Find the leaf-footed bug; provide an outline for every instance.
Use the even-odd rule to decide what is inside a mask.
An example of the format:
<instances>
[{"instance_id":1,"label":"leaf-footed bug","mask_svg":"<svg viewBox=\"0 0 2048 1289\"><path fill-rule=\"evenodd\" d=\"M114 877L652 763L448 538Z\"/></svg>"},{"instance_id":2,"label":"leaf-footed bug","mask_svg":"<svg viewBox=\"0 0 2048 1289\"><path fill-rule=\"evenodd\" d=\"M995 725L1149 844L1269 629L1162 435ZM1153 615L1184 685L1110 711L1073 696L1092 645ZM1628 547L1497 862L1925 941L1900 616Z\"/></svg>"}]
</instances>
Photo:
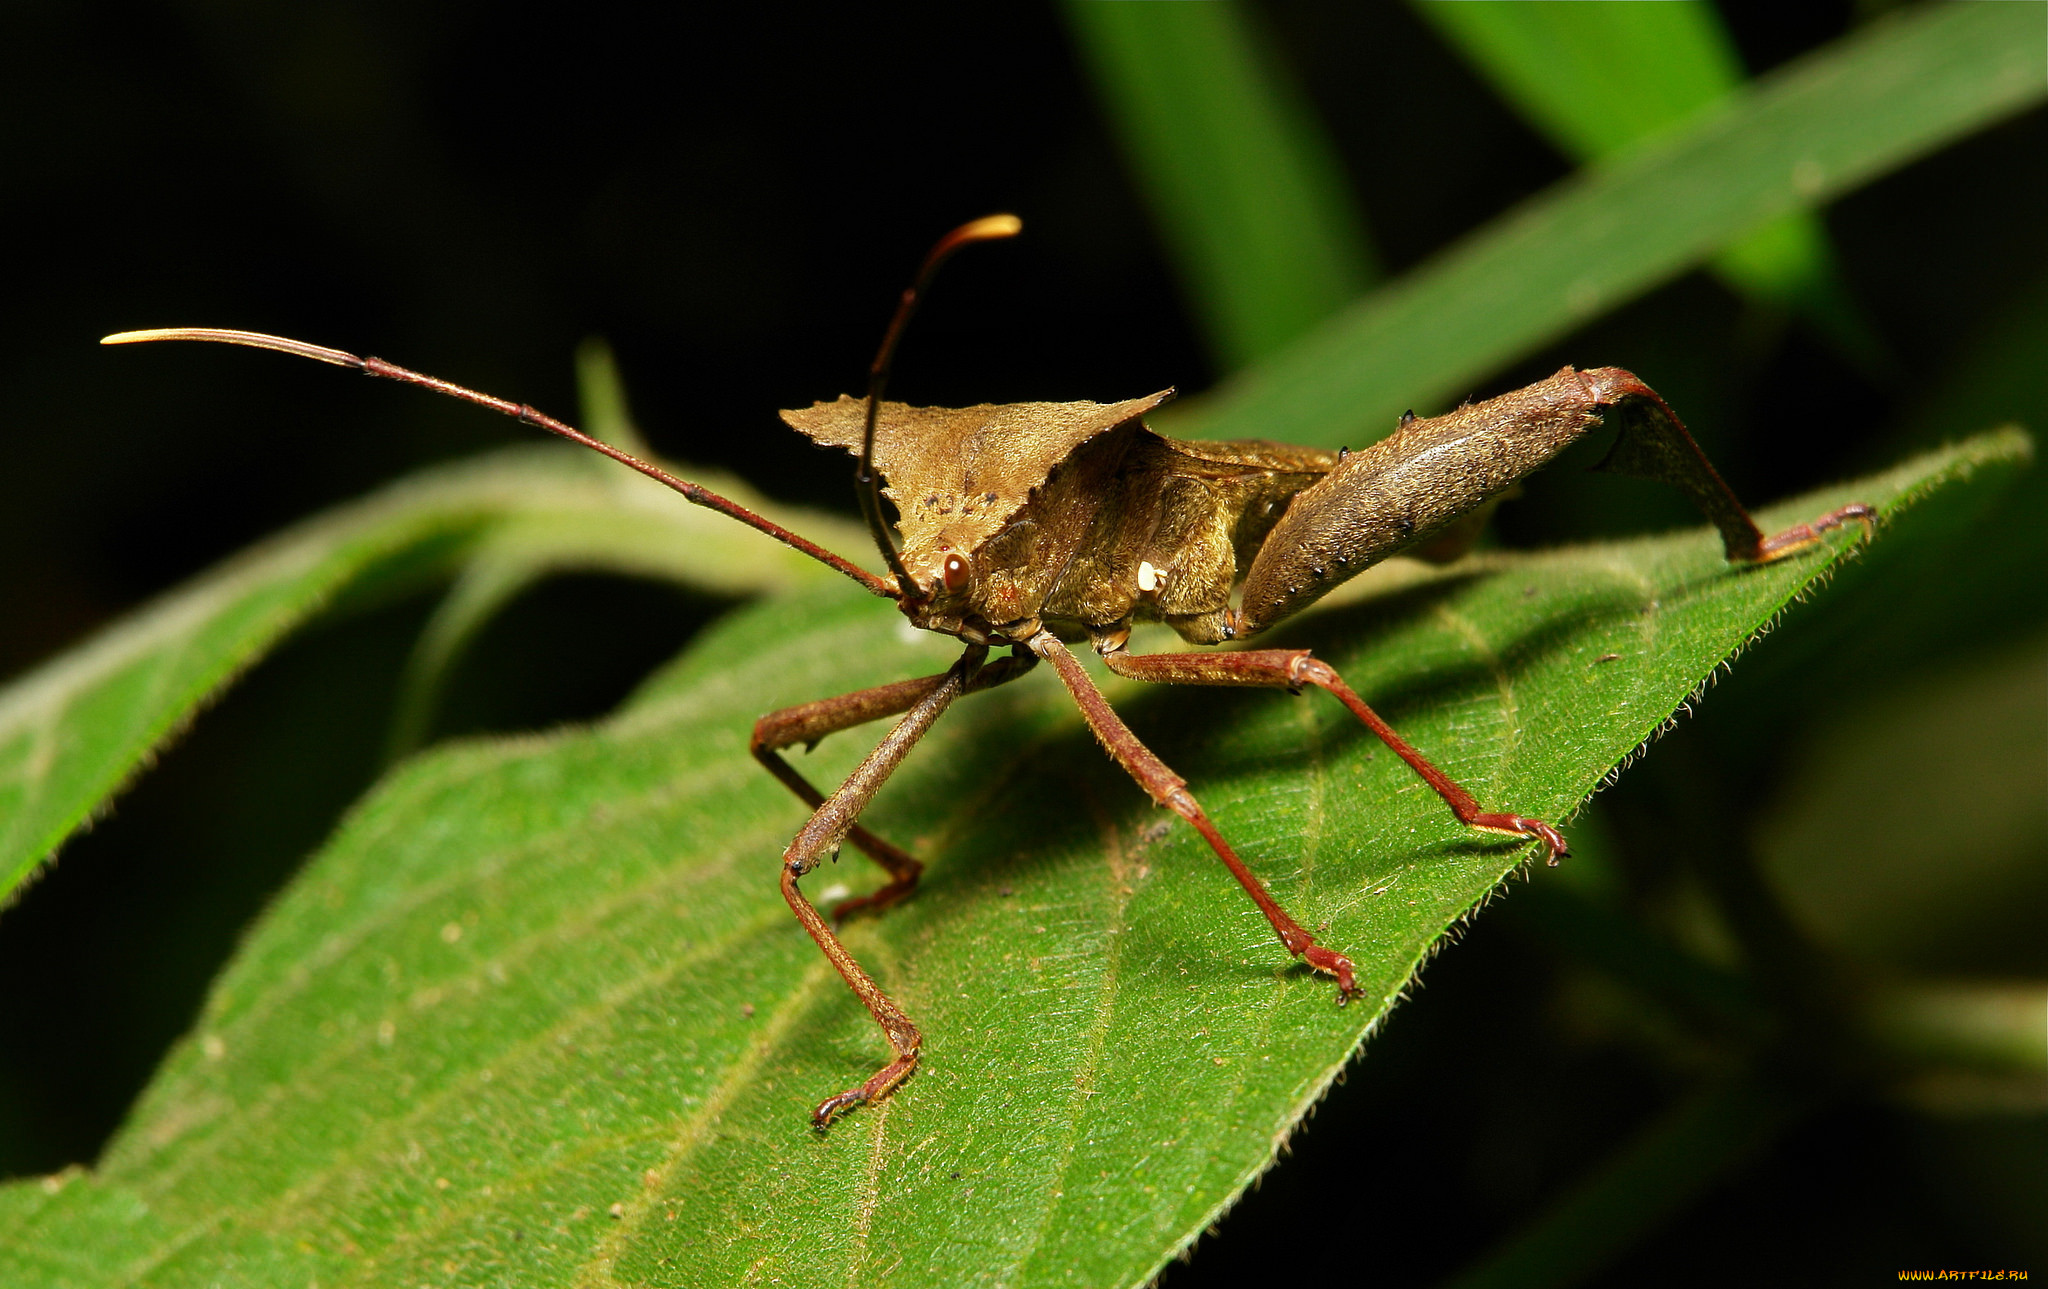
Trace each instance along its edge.
<instances>
[{"instance_id":1,"label":"leaf-footed bug","mask_svg":"<svg viewBox=\"0 0 2048 1289\"><path fill-rule=\"evenodd\" d=\"M814 811L782 856L781 891L796 916L884 1032L892 1058L864 1083L823 1100L811 1117L820 1129L846 1110L885 1097L915 1070L921 1031L855 960L798 883L849 839L890 876L876 892L838 904L834 916L893 905L915 889L923 865L855 822L888 777L951 703L1049 663L1099 741L1151 797L1195 827L1264 914L1286 951L1336 979L1339 1003L1359 995L1349 958L1321 944L1270 897L1175 775L1118 718L1063 641L1087 639L1113 673L1146 682L1326 690L1409 765L1466 826L1542 843L1552 864L1568 852L1563 835L1541 819L1487 810L1377 716L1330 667L1301 648L1133 655L1126 647L1134 622L1161 621L1198 646L1248 638L1293 615L1348 578L1397 552L1453 559L1475 540L1488 510L1514 485L1613 414L1621 431L1602 468L1666 481L1685 491L1719 530L1731 563L1779 560L1849 521L1875 522L1871 507L1855 503L1770 536L1760 531L1668 406L1645 383L1621 368L1564 369L1545 381L1429 419L1405 415L1395 434L1355 453L1258 441L1192 442L1156 434L1142 420L1174 391L1114 404L1044 403L925 409L882 401L897 342L937 269L961 245L1015 235L1020 221L1004 214L967 223L938 241L902 297L871 368L866 395L783 413L784 421L816 442L852 451L862 512L890 576L879 576L726 499L532 409L378 360L255 332L183 328L116 333L102 343L200 339L279 350L441 392L501 412L598 451L833 568L899 608L914 626L960 639L966 648L950 670L768 713L754 726L752 754ZM781 757L784 749L887 716L901 716L888 735L829 797ZM893 538L880 501L885 494L898 511Z\"/></svg>"}]
</instances>

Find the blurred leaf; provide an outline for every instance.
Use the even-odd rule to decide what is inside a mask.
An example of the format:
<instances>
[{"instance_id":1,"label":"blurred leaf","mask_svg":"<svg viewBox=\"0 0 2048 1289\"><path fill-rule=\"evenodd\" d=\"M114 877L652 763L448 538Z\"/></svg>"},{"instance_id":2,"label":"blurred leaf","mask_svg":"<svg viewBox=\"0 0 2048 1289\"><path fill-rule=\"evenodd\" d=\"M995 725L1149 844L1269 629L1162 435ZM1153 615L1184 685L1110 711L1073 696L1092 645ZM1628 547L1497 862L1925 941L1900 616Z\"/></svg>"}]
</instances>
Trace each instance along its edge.
<instances>
[{"instance_id":1,"label":"blurred leaf","mask_svg":"<svg viewBox=\"0 0 2048 1289\"><path fill-rule=\"evenodd\" d=\"M1462 4L1414 2L1411 7L1465 54L1503 97L1565 153L1582 162L1607 162L1726 105L1743 91L1744 71L1716 8L1710 3L1600 4L1475 0ZM1836 273L1826 229L1815 215L1803 212L1778 218L1732 243L1714 257L1715 269L1736 289L1780 308L1802 311L1860 360L1875 360L1874 338L1858 316Z\"/></svg>"},{"instance_id":2,"label":"blurred leaf","mask_svg":"<svg viewBox=\"0 0 2048 1289\"><path fill-rule=\"evenodd\" d=\"M2039 1103L2044 1100L2040 1081L2044 1072L2043 1019L2048 1016L2048 985L2038 981L1993 983L1947 981L1894 987L1875 992L1866 1010L1873 1036L1893 1050L1928 1062L2022 1077L2022 1096Z\"/></svg>"},{"instance_id":3,"label":"blurred leaf","mask_svg":"<svg viewBox=\"0 0 2048 1289\"><path fill-rule=\"evenodd\" d=\"M1065 8L1069 27L1093 71L1096 84L1221 367L1230 371L1265 358L1361 295L1376 275L1364 223L1333 150L1299 93L1273 60L1252 11L1236 3L1138 4L1069 0Z\"/></svg>"},{"instance_id":4,"label":"blurred leaf","mask_svg":"<svg viewBox=\"0 0 2048 1289\"><path fill-rule=\"evenodd\" d=\"M580 427L588 434L645 460L652 459L655 455L634 421L614 352L602 338L590 337L578 346L575 357L579 404Z\"/></svg>"},{"instance_id":5,"label":"blurred leaf","mask_svg":"<svg viewBox=\"0 0 2048 1289\"><path fill-rule=\"evenodd\" d=\"M1759 821L1756 846L1775 883L1806 928L1849 956L1894 970L2048 972L2039 937L2039 911L2048 901L2048 636L1996 657L1973 657L1940 673L1900 680L1800 739L1775 800Z\"/></svg>"},{"instance_id":6,"label":"blurred leaf","mask_svg":"<svg viewBox=\"0 0 2048 1289\"><path fill-rule=\"evenodd\" d=\"M1353 307L1260 367L1226 384L1201 409L1200 434L1354 446L1385 436L1405 407L1427 410L1471 391L1485 376L1689 267L1714 248L1771 218L1824 201L2048 97L2039 59L2048 12L2037 5L1937 4L1893 15L1762 80L1744 100L1643 151L1560 184Z\"/></svg>"},{"instance_id":7,"label":"blurred leaf","mask_svg":"<svg viewBox=\"0 0 2048 1289\"><path fill-rule=\"evenodd\" d=\"M19 887L68 835L85 823L223 687L309 618L344 597L388 595L444 577L468 559L543 561L649 575L735 596L799 585L831 572L717 516L682 503L662 487L575 452L536 448L425 473L273 537L0 690L0 899ZM792 521L808 532L860 549L843 523L808 517Z\"/></svg>"},{"instance_id":8,"label":"blurred leaf","mask_svg":"<svg viewBox=\"0 0 2048 1289\"><path fill-rule=\"evenodd\" d=\"M0 1283L305 1284L1141 1283L1202 1232L1263 1168L1445 934L1527 857L1524 846L1470 833L1335 704L1276 695L1111 687L1139 730L1181 771L1283 902L1356 959L1368 1001L1338 1012L1329 983L1288 966L1264 922L1189 830L1174 828L1108 766L1051 679L1041 676L962 704L897 775L866 821L933 862L917 900L848 928L848 942L927 1030L924 1067L894 1096L815 1136L806 1121L816 1099L867 1076L880 1057L874 1027L782 906L771 861L805 813L746 753L750 723L763 709L937 668L952 649L836 582L734 614L600 727L443 748L405 763L366 800L258 926L96 1171L0 1188ZM1570 810L1712 672L1850 552L1856 534L1765 568L1730 569L1708 531L1530 554L1494 552L1445 569L1393 562L1299 621L1297 631L1448 771L1490 801L1554 817ZM1769 511L1778 526L1860 497L1881 507L1889 536L2013 465L2025 441L1994 435ZM867 738L828 740L806 767L827 782L861 757ZM874 880L859 864L812 877Z\"/></svg>"},{"instance_id":9,"label":"blurred leaf","mask_svg":"<svg viewBox=\"0 0 2048 1289\"><path fill-rule=\"evenodd\" d=\"M718 552L737 535L729 523L716 523L723 541L700 552L679 551L659 540L642 549L620 538L608 516L597 516L595 523L564 522L560 514L529 522L509 518L476 545L416 643L401 681L387 745L387 760L396 760L427 741L447 681L466 650L498 614L525 592L552 577L568 573L609 570L663 578L679 572L686 584L740 598L783 585L778 578L756 584L761 560L772 558L767 545L730 564ZM603 340L591 337L578 346L576 358L580 426L593 437L647 461L657 459L635 424L613 352ZM700 482L731 498L751 495L745 483L721 476L715 480L690 467L676 466L671 472ZM667 493L648 493L667 519L674 505ZM841 525L836 540L844 548L850 530ZM621 479L608 469L605 473L646 493L644 485Z\"/></svg>"}]
</instances>

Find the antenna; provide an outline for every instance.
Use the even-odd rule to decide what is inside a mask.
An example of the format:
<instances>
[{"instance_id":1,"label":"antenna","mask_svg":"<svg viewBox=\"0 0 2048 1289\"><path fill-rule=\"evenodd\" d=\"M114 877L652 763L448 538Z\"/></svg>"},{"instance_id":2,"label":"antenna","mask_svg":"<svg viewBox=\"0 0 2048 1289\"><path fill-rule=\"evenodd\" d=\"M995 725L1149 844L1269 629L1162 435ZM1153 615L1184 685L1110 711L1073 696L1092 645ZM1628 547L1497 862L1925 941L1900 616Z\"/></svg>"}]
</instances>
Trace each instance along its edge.
<instances>
[{"instance_id":1,"label":"antenna","mask_svg":"<svg viewBox=\"0 0 2048 1289\"><path fill-rule=\"evenodd\" d=\"M590 448L660 482L693 503L723 513L839 571L881 598L899 599L898 591L891 583L722 496L586 434L533 408L406 369L385 361L263 333L213 328L167 328L124 332L102 337L101 344L122 344L174 340L207 341L274 350L421 387L493 410Z\"/></svg>"},{"instance_id":2,"label":"antenna","mask_svg":"<svg viewBox=\"0 0 2048 1289\"><path fill-rule=\"evenodd\" d=\"M908 574L883 520L879 489L872 464L874 440L882 399L899 339L940 266L958 249L973 242L1004 239L1021 233L1022 221L1013 214L997 214L971 221L947 233L928 252L912 285L903 293L870 370L866 401L865 428L856 479L863 513L875 542L907 603L922 600L923 592Z\"/></svg>"}]
</instances>

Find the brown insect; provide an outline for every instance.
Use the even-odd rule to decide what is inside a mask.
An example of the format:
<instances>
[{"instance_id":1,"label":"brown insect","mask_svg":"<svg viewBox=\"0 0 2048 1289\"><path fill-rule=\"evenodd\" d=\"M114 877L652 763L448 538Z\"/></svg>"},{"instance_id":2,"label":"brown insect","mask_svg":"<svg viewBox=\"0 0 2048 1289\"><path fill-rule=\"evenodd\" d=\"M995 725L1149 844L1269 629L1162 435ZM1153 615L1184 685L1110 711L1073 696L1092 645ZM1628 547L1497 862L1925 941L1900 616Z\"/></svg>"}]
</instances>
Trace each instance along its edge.
<instances>
[{"instance_id":1,"label":"brown insect","mask_svg":"<svg viewBox=\"0 0 2048 1289\"><path fill-rule=\"evenodd\" d=\"M838 904L834 917L891 906L915 889L923 865L855 822L884 782L951 703L1049 663L1101 743L1150 796L1195 827L1261 910L1288 952L1335 978L1340 1004L1359 994L1349 958L1321 944L1269 896L1176 775L1127 729L1062 640L1087 640L1115 674L1158 683L1322 689L1336 698L1428 783L1464 825L1542 843L1552 864L1568 852L1561 833L1541 820L1485 809L1377 716L1330 667L1300 648L1141 655L1126 650L1133 623L1162 620L1195 645L1246 639L1297 612L1346 579L1398 551L1451 559L1471 545L1494 501L1612 413L1622 425L1604 468L1667 481L1683 489L1720 530L1730 562L1767 563L1813 544L1822 531L1875 516L1857 503L1768 537L1760 531L1661 397L1621 368L1573 371L1436 418L1403 417L1395 434L1354 454L1261 441L1188 442L1157 435L1141 419L1174 391L1115 404L1037 403L936 410L881 401L898 339L940 263L963 244L1015 235L1020 221L996 215L957 228L934 247L898 308L871 369L867 395L783 413L784 421L816 442L855 452L862 510L890 575L882 578L725 499L529 408L369 358L262 334L205 328L122 332L103 341L209 340L281 350L438 391L510 415L603 453L832 567L898 607L915 626L962 639L966 650L948 671L775 711L756 722L752 754L814 811L782 856L781 891L795 914L883 1031L893 1055L866 1083L827 1098L812 1112L815 1127L888 1094L915 1070L922 1034L854 959L798 883L849 839L891 879L872 894ZM837 791L825 796L781 756L782 750L887 716L902 718ZM899 550L883 517L878 472L898 513Z\"/></svg>"}]
</instances>

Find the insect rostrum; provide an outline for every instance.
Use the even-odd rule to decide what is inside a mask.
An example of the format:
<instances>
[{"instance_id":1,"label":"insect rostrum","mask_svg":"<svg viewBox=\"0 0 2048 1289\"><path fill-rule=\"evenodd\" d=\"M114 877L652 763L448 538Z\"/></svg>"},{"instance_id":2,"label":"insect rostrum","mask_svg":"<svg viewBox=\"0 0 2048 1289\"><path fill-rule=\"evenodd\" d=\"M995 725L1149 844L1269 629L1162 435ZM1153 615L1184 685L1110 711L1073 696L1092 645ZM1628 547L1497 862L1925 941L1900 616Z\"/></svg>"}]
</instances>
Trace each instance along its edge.
<instances>
[{"instance_id":1,"label":"insect rostrum","mask_svg":"<svg viewBox=\"0 0 2048 1289\"><path fill-rule=\"evenodd\" d=\"M1542 845L1551 864L1567 853L1565 839L1545 821L1485 808L1380 719L1330 667L1301 648L1134 654L1127 647L1133 624L1159 620L1196 646L1244 640L1293 615L1351 576L1397 552L1455 559L1476 537L1488 509L1514 484L1611 416L1621 428L1603 468L1663 480L1683 489L1720 531L1731 564L1775 561L1815 543L1822 531L1875 516L1855 503L1773 535L1762 534L1661 397L1621 368L1574 370L1435 418L1405 418L1392 436L1349 454L1258 440L1195 443L1156 434L1142 419L1173 391L1113 404L1042 402L939 410L882 401L895 345L935 270L957 247L1018 232L1016 219L999 215L963 226L939 241L900 304L871 370L868 393L782 414L787 423L816 442L855 453L861 501L890 577L881 577L717 495L531 409L374 359L257 333L188 328L120 333L106 343L169 339L212 340L281 350L435 390L502 412L599 451L830 566L898 607L915 627L955 637L966 646L950 670L771 712L755 723L752 754L814 811L782 856L780 886L791 909L883 1031L892 1055L867 1082L827 1098L811 1114L820 1129L845 1110L886 1096L915 1070L923 1036L854 958L801 890L800 880L849 840L890 877L874 894L840 903L834 916L886 908L916 889L920 862L856 823L870 799L950 704L1049 664L1106 750L1152 798L1195 827L1260 909L1287 951L1335 979L1340 1004L1357 995L1350 959L1317 941L1269 896L1175 773L1128 730L1066 645L1087 640L1116 675L1157 683L1323 690L1338 700L1422 777L1464 825ZM781 757L781 750L891 715L898 723L838 788L826 795ZM898 514L893 539L881 511L877 475Z\"/></svg>"}]
</instances>

